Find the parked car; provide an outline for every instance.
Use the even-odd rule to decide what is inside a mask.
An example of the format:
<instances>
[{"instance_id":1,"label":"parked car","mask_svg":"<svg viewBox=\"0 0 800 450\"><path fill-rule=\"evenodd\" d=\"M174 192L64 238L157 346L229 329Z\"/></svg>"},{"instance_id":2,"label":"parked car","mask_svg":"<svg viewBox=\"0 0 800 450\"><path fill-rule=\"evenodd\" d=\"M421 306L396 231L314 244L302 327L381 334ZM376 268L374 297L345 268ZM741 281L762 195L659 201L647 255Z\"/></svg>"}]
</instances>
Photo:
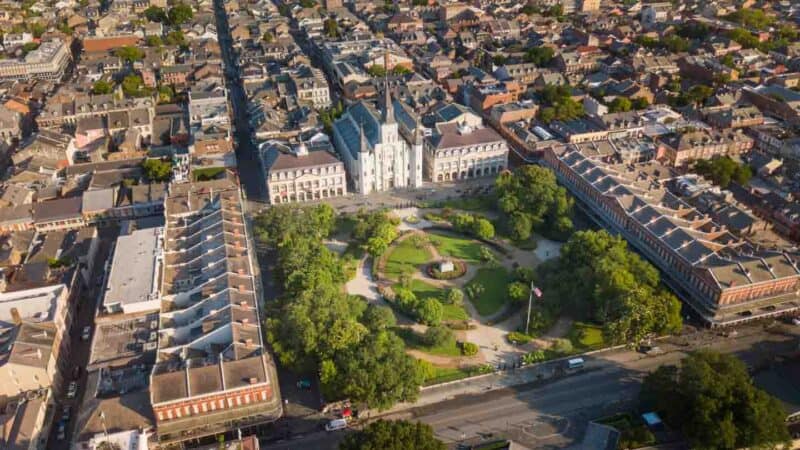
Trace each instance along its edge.
<instances>
[{"instance_id":1,"label":"parked car","mask_svg":"<svg viewBox=\"0 0 800 450\"><path fill-rule=\"evenodd\" d=\"M795 325L800 326L800 318L798 317L792 319L792 323Z\"/></svg>"},{"instance_id":2,"label":"parked car","mask_svg":"<svg viewBox=\"0 0 800 450\"><path fill-rule=\"evenodd\" d=\"M91 335L91 326L85 326L82 331L81 338L84 341L88 341Z\"/></svg>"},{"instance_id":3,"label":"parked car","mask_svg":"<svg viewBox=\"0 0 800 450\"><path fill-rule=\"evenodd\" d=\"M347 423L346 419L341 418L339 419L335 419L328 422L325 426L326 431L334 431L343 429L347 427Z\"/></svg>"},{"instance_id":4,"label":"parked car","mask_svg":"<svg viewBox=\"0 0 800 450\"><path fill-rule=\"evenodd\" d=\"M69 421L71 414L71 406L69 405L65 405L62 410L62 422L66 422Z\"/></svg>"},{"instance_id":5,"label":"parked car","mask_svg":"<svg viewBox=\"0 0 800 450\"><path fill-rule=\"evenodd\" d=\"M62 421L58 424L57 434L57 438L60 442L61 441L65 439L66 431L66 423Z\"/></svg>"},{"instance_id":6,"label":"parked car","mask_svg":"<svg viewBox=\"0 0 800 450\"><path fill-rule=\"evenodd\" d=\"M298 389L310 390L311 388L311 381L307 380L303 379L305 380L299 380L296 385Z\"/></svg>"},{"instance_id":7,"label":"parked car","mask_svg":"<svg viewBox=\"0 0 800 450\"><path fill-rule=\"evenodd\" d=\"M77 382L73 381L69 383L67 391L67 398L69 399L74 399L77 393Z\"/></svg>"}]
</instances>

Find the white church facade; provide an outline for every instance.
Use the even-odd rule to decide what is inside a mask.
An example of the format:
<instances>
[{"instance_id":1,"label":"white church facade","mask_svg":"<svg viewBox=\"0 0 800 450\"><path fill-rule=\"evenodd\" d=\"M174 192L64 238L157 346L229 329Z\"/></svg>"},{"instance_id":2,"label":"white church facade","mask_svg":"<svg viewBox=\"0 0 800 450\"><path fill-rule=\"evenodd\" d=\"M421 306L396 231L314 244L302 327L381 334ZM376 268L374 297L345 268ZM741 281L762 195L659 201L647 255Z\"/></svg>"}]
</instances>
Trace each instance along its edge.
<instances>
[{"instance_id":1,"label":"white church facade","mask_svg":"<svg viewBox=\"0 0 800 450\"><path fill-rule=\"evenodd\" d=\"M364 194L387 191L399 188L417 188L422 185L423 169L423 140L421 128L417 120L401 105L391 99L387 88L379 112L371 104L362 101L352 105L342 117L333 124L334 144L343 161L357 193Z\"/></svg>"}]
</instances>

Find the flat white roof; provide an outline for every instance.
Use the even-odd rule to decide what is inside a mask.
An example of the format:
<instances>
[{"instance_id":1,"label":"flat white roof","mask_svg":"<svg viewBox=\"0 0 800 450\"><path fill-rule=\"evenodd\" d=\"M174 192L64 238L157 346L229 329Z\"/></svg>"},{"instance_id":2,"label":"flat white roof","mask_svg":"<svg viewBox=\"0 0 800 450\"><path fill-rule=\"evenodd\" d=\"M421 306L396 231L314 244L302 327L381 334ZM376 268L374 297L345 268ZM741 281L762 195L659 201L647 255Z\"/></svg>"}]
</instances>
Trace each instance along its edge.
<instances>
[{"instance_id":1,"label":"flat white roof","mask_svg":"<svg viewBox=\"0 0 800 450\"><path fill-rule=\"evenodd\" d=\"M20 317L27 320L44 322L54 320L58 299L66 288L64 284L4 293L0 293L0 327L9 326L14 324L11 312L12 309L16 309Z\"/></svg>"},{"instance_id":2,"label":"flat white roof","mask_svg":"<svg viewBox=\"0 0 800 450\"><path fill-rule=\"evenodd\" d=\"M158 291L162 260L163 227L157 227L135 230L130 234L121 236L117 239L111 268L104 300L104 307L117 304L123 306L142 302L159 301Z\"/></svg>"}]
</instances>

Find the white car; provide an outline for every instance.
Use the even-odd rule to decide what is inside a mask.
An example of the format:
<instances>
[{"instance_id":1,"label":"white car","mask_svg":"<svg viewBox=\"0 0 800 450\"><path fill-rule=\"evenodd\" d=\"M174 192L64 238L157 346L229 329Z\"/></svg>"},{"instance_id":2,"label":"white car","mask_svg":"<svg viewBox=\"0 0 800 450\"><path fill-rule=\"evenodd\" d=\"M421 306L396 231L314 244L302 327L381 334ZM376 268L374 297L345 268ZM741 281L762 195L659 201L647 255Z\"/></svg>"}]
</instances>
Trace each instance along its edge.
<instances>
[{"instance_id":1,"label":"white car","mask_svg":"<svg viewBox=\"0 0 800 450\"><path fill-rule=\"evenodd\" d=\"M77 382L73 381L68 385L67 393L67 395L66 393L68 399L74 399L77 393Z\"/></svg>"},{"instance_id":2,"label":"white car","mask_svg":"<svg viewBox=\"0 0 800 450\"><path fill-rule=\"evenodd\" d=\"M793 318L792 323L795 325L800 326L800 318Z\"/></svg>"},{"instance_id":3,"label":"white car","mask_svg":"<svg viewBox=\"0 0 800 450\"><path fill-rule=\"evenodd\" d=\"M81 339L84 341L88 341L90 337L91 333L91 327L89 326L85 326L82 331Z\"/></svg>"}]
</instances>

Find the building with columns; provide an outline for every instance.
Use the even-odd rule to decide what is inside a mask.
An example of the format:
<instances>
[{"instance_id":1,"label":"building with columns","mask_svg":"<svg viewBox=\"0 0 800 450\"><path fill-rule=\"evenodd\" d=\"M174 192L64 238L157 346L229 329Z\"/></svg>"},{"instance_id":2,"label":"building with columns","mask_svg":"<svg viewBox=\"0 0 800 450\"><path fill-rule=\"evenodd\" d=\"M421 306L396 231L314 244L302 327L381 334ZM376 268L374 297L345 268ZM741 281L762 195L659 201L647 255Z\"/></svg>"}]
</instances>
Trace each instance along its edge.
<instances>
[{"instance_id":1,"label":"building with columns","mask_svg":"<svg viewBox=\"0 0 800 450\"><path fill-rule=\"evenodd\" d=\"M261 157L266 173L266 180L270 203L274 204L311 201L346 195L347 191L346 174L344 164L334 155L326 150L309 150L306 144L302 142L292 148L285 144L274 142L268 142L262 149Z\"/></svg>"},{"instance_id":2,"label":"building with columns","mask_svg":"<svg viewBox=\"0 0 800 450\"><path fill-rule=\"evenodd\" d=\"M424 166L426 179L436 182L465 179L496 175L507 167L509 148L504 138L491 128L483 125L481 118L467 109L452 104L440 109L436 114L437 122L434 129L424 141Z\"/></svg>"},{"instance_id":3,"label":"building with columns","mask_svg":"<svg viewBox=\"0 0 800 450\"><path fill-rule=\"evenodd\" d=\"M392 100L390 90L386 87L379 111L364 101L352 105L342 117L333 124L334 144L343 161L356 192L363 194L386 191L398 188L416 188L422 186L423 145L417 119L398 102Z\"/></svg>"}]
</instances>

